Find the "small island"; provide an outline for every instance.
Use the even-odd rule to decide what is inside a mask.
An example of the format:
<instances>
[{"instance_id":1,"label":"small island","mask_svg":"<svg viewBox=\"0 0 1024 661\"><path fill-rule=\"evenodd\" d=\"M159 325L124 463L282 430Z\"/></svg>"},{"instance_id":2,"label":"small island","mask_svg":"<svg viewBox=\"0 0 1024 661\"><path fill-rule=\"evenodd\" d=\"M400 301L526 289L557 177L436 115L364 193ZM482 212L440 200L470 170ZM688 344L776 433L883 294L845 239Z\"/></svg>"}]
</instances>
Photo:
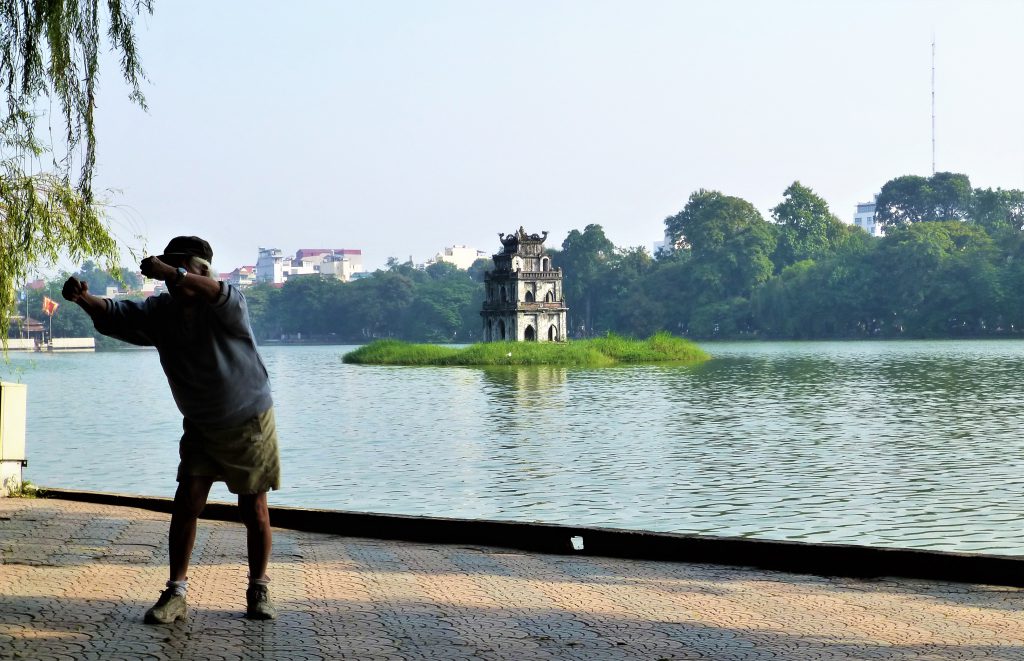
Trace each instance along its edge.
<instances>
[{"instance_id":1,"label":"small island","mask_svg":"<svg viewBox=\"0 0 1024 661\"><path fill-rule=\"evenodd\" d=\"M532 342L496 341L474 344L460 349L441 345L408 343L396 340L377 340L343 356L344 363L374 365L430 366L545 365L583 367L594 367L643 363L694 363L706 360L711 357L693 342L662 332L643 340L630 339L612 334L598 338L560 342Z\"/></svg>"},{"instance_id":2,"label":"small island","mask_svg":"<svg viewBox=\"0 0 1024 661\"><path fill-rule=\"evenodd\" d=\"M503 247L493 258L495 269L484 273L485 297L481 309L483 342L460 348L431 344L413 344L396 340L378 340L345 355L344 362L355 364L416 366L460 366L539 365L593 367L642 363L693 363L706 360L710 357L695 344L662 331L642 341L611 334L602 337L568 340L567 315L568 309L563 295L562 268L555 268L543 245L548 233L530 234L521 226L517 232L498 234Z\"/></svg>"}]
</instances>

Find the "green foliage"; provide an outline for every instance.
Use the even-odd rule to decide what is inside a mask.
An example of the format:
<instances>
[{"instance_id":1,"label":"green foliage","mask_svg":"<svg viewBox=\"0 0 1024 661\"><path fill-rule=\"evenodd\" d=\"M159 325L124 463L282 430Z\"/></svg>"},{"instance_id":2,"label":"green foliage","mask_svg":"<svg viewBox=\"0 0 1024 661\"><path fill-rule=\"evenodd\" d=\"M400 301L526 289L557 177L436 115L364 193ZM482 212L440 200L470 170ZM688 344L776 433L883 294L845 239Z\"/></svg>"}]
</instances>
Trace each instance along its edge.
<instances>
[{"instance_id":1,"label":"green foliage","mask_svg":"<svg viewBox=\"0 0 1024 661\"><path fill-rule=\"evenodd\" d=\"M678 362L696 362L705 360L710 357L694 343L674 336L666 332L659 332L644 340L628 338L610 333L602 337L583 341L591 344L597 351L619 363Z\"/></svg>"},{"instance_id":2,"label":"green foliage","mask_svg":"<svg viewBox=\"0 0 1024 661\"><path fill-rule=\"evenodd\" d=\"M714 191L701 190L693 193L684 209L665 221L667 232L689 255L684 275L693 301L690 309L726 300L749 297L752 289L772 276L774 265L771 258L776 246L775 230L749 202Z\"/></svg>"},{"instance_id":3,"label":"green foliage","mask_svg":"<svg viewBox=\"0 0 1024 661\"><path fill-rule=\"evenodd\" d=\"M937 172L929 178L918 176L900 176L884 184L876 200L877 219L886 227L895 227L919 222L955 220L964 220L970 215L972 196L972 191L968 177L964 174L945 172Z\"/></svg>"},{"instance_id":4,"label":"green foliage","mask_svg":"<svg viewBox=\"0 0 1024 661\"><path fill-rule=\"evenodd\" d=\"M45 324L54 337L94 337L98 349L117 348L121 343L97 332L90 317L77 305L69 304L61 298L60 293L64 281L71 275L89 283L90 289L95 291L100 295L104 295L107 285L123 287L118 278L128 284L131 291L141 288L142 280L137 274L122 272L115 275L99 269L94 262L86 260L80 269L74 273L62 273L57 277L46 282L41 289L23 289L24 300L16 301L16 310L20 315L33 318ZM44 297L48 297L58 302L59 306L50 320L42 311ZM22 329L16 326L9 329L12 338L20 336Z\"/></svg>"},{"instance_id":5,"label":"green foliage","mask_svg":"<svg viewBox=\"0 0 1024 661\"><path fill-rule=\"evenodd\" d=\"M778 271L793 263L810 259L819 259L833 252L849 235L845 225L831 213L826 202L798 181L785 190L783 202L772 209L772 216L779 227L778 240L773 260Z\"/></svg>"},{"instance_id":6,"label":"green foliage","mask_svg":"<svg viewBox=\"0 0 1024 661\"><path fill-rule=\"evenodd\" d=\"M971 220L982 227L992 236L1018 233L1024 226L1024 191L1014 190L990 189L976 189L973 195L971 215Z\"/></svg>"},{"instance_id":7,"label":"green foliage","mask_svg":"<svg viewBox=\"0 0 1024 661\"><path fill-rule=\"evenodd\" d=\"M449 362L459 353L459 349L437 345L424 344L416 345L393 339L384 339L375 341L361 347L357 350L345 355L344 362L360 364L401 365L435 365L454 364Z\"/></svg>"},{"instance_id":8,"label":"green foliage","mask_svg":"<svg viewBox=\"0 0 1024 661\"><path fill-rule=\"evenodd\" d=\"M352 364L463 366L518 365L603 366L626 363L667 362L696 362L708 359L708 355L691 342L660 332L646 340L635 340L610 334L605 337L561 343L513 342L493 342L477 344L461 349L424 344L411 344L395 340L378 340L345 355L343 361Z\"/></svg>"},{"instance_id":9,"label":"green foliage","mask_svg":"<svg viewBox=\"0 0 1024 661\"><path fill-rule=\"evenodd\" d=\"M280 289L267 285L252 287L245 292L254 333L261 340L298 339L329 342L365 342L373 339L392 337L409 340L436 342L471 341L480 336L481 320L479 314L483 297L483 285L474 275L445 263L438 263L422 271L395 261L390 269L374 272L368 277L348 283L311 276L292 278Z\"/></svg>"},{"instance_id":10,"label":"green foliage","mask_svg":"<svg viewBox=\"0 0 1024 661\"><path fill-rule=\"evenodd\" d=\"M601 298L600 276L615 254L615 247L605 235L602 226L595 224L588 224L582 233L573 229L564 240L556 262L553 255L553 262L563 269L564 276L563 289L566 299L574 301L574 306L570 307L569 316L569 328L583 328L585 334L592 334L595 330L595 316L594 301Z\"/></svg>"},{"instance_id":11,"label":"green foliage","mask_svg":"<svg viewBox=\"0 0 1024 661\"><path fill-rule=\"evenodd\" d=\"M655 259L643 248L616 248L595 223L571 232L560 250L549 250L554 266L563 268L571 338L600 337L607 332L643 338L663 329L690 338L760 338L978 337L1019 335L1024 324L1024 191L971 189L965 175L941 173L931 178L899 177L886 186L890 195L897 188L920 192L924 201L890 198L890 205L911 220L892 225L884 238L876 238L836 219L821 196L795 181L772 212L773 223L766 222L749 202L714 191L696 191L679 213L666 219L666 230L679 248ZM297 333L339 341L366 342L384 337L418 342L471 342L479 338L483 272L489 264L480 260L469 272L438 264L422 271L394 260L389 268L357 282L324 286L289 284L282 289L250 289L250 311L262 339ZM516 360L535 360L517 350Z\"/></svg>"},{"instance_id":12,"label":"green foliage","mask_svg":"<svg viewBox=\"0 0 1024 661\"><path fill-rule=\"evenodd\" d=\"M144 76L135 46L134 19L139 13L152 13L151 0L107 0L105 16L98 3L88 0L11 0L0 3L0 77L7 100L0 114L0 337L6 345L9 316L15 311L15 287L27 280L31 268L41 263L54 263L63 253L76 262L85 256L95 256L112 268L117 262L117 247L104 222L103 206L94 200L92 181L97 142L94 127L94 114L99 76L98 53L104 41L100 26L106 24L106 41L120 57L122 74L130 88L130 97L144 108L145 104L139 85ZM60 143L51 146L38 138L37 127L47 125L47 118L40 108L56 106L64 129Z\"/></svg>"},{"instance_id":13,"label":"green foliage","mask_svg":"<svg viewBox=\"0 0 1024 661\"><path fill-rule=\"evenodd\" d=\"M25 498L32 499L42 497L46 491L42 489L28 480L23 480L17 486L7 490L7 497L14 498Z\"/></svg>"}]
</instances>

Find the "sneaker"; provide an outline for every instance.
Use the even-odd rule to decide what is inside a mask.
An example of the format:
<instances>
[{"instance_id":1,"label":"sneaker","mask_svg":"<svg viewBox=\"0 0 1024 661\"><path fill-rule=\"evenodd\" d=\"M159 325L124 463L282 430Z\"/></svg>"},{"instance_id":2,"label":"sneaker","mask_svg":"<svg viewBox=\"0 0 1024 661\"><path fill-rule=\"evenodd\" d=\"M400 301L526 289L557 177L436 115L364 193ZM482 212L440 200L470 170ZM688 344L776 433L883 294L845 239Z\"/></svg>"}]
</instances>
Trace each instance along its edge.
<instances>
[{"instance_id":1,"label":"sneaker","mask_svg":"<svg viewBox=\"0 0 1024 661\"><path fill-rule=\"evenodd\" d=\"M277 614L277 610L270 600L268 587L265 585L254 584L249 587L246 592L247 607L246 616L248 619L259 620L267 620L276 618Z\"/></svg>"},{"instance_id":2,"label":"sneaker","mask_svg":"<svg viewBox=\"0 0 1024 661\"><path fill-rule=\"evenodd\" d=\"M184 595L176 593L173 588L169 588L162 591L160 597L155 605L146 611L144 621L148 624L169 624L180 618L184 618L187 614L186 600Z\"/></svg>"}]
</instances>

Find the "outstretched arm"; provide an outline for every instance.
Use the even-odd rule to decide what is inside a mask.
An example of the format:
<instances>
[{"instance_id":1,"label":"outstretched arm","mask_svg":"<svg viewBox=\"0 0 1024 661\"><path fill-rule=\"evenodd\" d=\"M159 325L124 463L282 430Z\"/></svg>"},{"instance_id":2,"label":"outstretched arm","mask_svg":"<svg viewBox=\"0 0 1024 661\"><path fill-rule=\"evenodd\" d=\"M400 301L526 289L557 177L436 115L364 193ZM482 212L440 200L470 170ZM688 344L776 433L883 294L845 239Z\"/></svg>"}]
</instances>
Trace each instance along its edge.
<instances>
[{"instance_id":1,"label":"outstretched arm","mask_svg":"<svg viewBox=\"0 0 1024 661\"><path fill-rule=\"evenodd\" d=\"M220 296L221 290L220 282L211 277L202 274L190 266L185 266L187 273L184 277L180 277L177 268L171 266L152 255L143 260L140 265L140 269L144 276L161 280L167 283L169 287L185 291L194 295L199 299L212 303Z\"/></svg>"},{"instance_id":2,"label":"outstretched arm","mask_svg":"<svg viewBox=\"0 0 1024 661\"><path fill-rule=\"evenodd\" d=\"M72 276L67 279L62 288L62 296L67 300L77 304L93 318L106 314L107 310L107 304L105 299L92 295L88 290L88 286L87 282L79 280Z\"/></svg>"}]
</instances>

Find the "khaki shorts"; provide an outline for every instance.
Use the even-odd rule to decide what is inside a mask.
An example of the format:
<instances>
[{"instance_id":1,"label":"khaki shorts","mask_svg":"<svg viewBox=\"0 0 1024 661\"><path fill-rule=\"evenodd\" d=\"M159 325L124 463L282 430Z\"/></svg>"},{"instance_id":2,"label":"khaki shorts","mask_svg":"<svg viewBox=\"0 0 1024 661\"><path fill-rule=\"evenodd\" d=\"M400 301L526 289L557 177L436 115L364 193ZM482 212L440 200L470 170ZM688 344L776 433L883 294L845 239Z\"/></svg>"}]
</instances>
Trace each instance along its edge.
<instances>
[{"instance_id":1,"label":"khaki shorts","mask_svg":"<svg viewBox=\"0 0 1024 661\"><path fill-rule=\"evenodd\" d=\"M216 481L224 481L232 494L254 494L280 489L280 471L278 447L273 407L235 427L220 429L207 429L186 419L183 424L184 431L179 448L180 461L177 476L179 482L186 477L208 477Z\"/></svg>"}]
</instances>

